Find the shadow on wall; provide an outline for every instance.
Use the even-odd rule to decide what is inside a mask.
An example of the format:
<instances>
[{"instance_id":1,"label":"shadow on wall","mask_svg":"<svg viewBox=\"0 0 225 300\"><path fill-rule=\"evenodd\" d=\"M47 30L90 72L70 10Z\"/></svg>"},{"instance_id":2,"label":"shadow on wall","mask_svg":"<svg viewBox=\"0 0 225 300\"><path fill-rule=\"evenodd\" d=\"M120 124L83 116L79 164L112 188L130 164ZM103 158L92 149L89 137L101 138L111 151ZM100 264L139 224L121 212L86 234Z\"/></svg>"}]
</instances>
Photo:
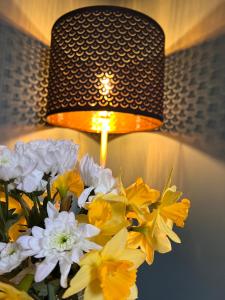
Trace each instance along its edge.
<instances>
[{"instance_id":1,"label":"shadow on wall","mask_svg":"<svg viewBox=\"0 0 225 300\"><path fill-rule=\"evenodd\" d=\"M224 159L225 147L225 128L224 124L225 118L225 33L220 35L195 46L175 53L166 57L165 72L165 103L164 108L165 122L160 132L173 137L191 145L217 158ZM47 96L49 55L49 47L45 45L33 37L22 32L4 19L0 19L0 42L1 46L0 60L0 127L16 125L19 129L22 126L45 125L45 119Z\"/></svg>"},{"instance_id":2,"label":"shadow on wall","mask_svg":"<svg viewBox=\"0 0 225 300\"><path fill-rule=\"evenodd\" d=\"M165 103L164 108L165 122L161 130L163 132L180 139L185 142L218 158L224 158L225 150L225 69L225 34L223 34L193 47L174 53L166 58L165 71Z\"/></svg>"},{"instance_id":3,"label":"shadow on wall","mask_svg":"<svg viewBox=\"0 0 225 300\"><path fill-rule=\"evenodd\" d=\"M14 125L19 126L38 125L45 124L46 105L47 99L48 74L49 48L33 37L27 34L22 32L2 18L0 21L0 46L1 44L0 58L0 126L10 126Z\"/></svg>"}]
</instances>

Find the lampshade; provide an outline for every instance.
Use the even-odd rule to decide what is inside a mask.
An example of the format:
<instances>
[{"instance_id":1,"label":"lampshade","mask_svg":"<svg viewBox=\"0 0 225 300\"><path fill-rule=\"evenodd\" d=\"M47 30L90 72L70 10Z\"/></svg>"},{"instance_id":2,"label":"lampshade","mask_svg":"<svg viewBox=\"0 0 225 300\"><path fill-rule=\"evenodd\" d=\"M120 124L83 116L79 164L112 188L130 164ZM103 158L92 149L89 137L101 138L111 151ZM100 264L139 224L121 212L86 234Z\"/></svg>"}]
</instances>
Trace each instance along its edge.
<instances>
[{"instance_id":1,"label":"lampshade","mask_svg":"<svg viewBox=\"0 0 225 300\"><path fill-rule=\"evenodd\" d=\"M106 121L109 133L123 133L148 130L161 126L163 119L163 93L164 71L164 33L159 24L148 16L136 11L126 8L110 6L94 6L79 9L69 12L58 19L53 25L50 54L49 82L47 112L47 121L51 124L91 132L100 132L102 124Z\"/></svg>"}]
</instances>

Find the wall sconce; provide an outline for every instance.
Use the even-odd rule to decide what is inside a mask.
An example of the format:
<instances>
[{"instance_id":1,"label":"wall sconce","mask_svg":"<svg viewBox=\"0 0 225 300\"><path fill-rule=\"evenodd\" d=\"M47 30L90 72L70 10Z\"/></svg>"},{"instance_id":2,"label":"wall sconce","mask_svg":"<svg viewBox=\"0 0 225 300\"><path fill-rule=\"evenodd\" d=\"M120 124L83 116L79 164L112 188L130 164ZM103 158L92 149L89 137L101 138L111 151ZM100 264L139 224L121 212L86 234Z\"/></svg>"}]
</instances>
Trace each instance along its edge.
<instances>
[{"instance_id":1,"label":"wall sconce","mask_svg":"<svg viewBox=\"0 0 225 300\"><path fill-rule=\"evenodd\" d=\"M159 127L163 120L163 93L164 71L164 45L165 39L163 30L156 21L141 13L127 8L108 6L94 6L74 10L60 17L53 26L50 55L49 83L47 111L47 120L50 124L90 132L101 132L101 166L105 165L106 157L107 133L126 133L138 131L150 130Z\"/></svg>"}]
</instances>

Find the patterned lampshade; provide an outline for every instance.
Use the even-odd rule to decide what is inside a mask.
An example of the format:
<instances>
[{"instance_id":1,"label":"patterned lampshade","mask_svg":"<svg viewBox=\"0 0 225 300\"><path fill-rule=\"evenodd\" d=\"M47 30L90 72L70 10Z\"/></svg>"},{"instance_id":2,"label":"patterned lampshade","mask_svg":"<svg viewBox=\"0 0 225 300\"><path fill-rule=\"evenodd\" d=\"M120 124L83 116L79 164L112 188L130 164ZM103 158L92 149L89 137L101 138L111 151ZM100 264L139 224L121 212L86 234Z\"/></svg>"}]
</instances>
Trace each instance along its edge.
<instances>
[{"instance_id":1,"label":"patterned lampshade","mask_svg":"<svg viewBox=\"0 0 225 300\"><path fill-rule=\"evenodd\" d=\"M110 6L95 6L74 10L60 17L53 26L52 33L50 60L47 114L47 119L50 124L91 132L101 132L102 122L107 122L108 131L112 133L123 133L153 129L159 127L163 120L164 49L164 32L157 22L142 13L126 8Z\"/></svg>"}]
</instances>

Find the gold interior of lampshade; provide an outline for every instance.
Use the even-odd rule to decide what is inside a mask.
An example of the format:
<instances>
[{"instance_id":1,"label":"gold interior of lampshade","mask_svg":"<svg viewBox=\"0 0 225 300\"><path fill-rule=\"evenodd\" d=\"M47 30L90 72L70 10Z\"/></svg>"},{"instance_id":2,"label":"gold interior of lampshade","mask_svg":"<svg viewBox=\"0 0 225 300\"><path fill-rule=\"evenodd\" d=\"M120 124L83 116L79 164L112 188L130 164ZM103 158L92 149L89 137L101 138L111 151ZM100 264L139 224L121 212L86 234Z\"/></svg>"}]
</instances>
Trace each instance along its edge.
<instances>
[{"instance_id":1,"label":"gold interior of lampshade","mask_svg":"<svg viewBox=\"0 0 225 300\"><path fill-rule=\"evenodd\" d=\"M94 132L100 133L104 129L111 133L127 133L137 131L142 131L151 130L158 127L162 125L162 121L158 120L158 119L135 114L118 112L98 111L75 111L73 112L65 112L53 114L48 116L47 119L48 123L58 126L76 129L81 131Z\"/></svg>"}]
</instances>

